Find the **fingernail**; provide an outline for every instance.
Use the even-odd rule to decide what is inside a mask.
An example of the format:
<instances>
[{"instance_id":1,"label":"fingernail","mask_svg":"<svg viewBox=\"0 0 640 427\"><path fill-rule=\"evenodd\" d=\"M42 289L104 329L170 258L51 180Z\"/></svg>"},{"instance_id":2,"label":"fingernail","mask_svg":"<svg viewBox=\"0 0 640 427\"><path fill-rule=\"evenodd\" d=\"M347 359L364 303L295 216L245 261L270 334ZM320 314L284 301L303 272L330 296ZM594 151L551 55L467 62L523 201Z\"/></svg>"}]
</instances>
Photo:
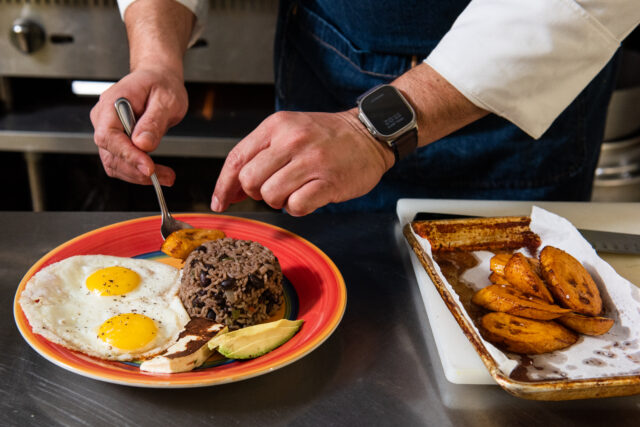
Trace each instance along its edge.
<instances>
[{"instance_id":1,"label":"fingernail","mask_svg":"<svg viewBox=\"0 0 640 427\"><path fill-rule=\"evenodd\" d=\"M221 205L219 199L214 195L213 197L212 195L211 207L212 211L219 212L221 211Z\"/></svg>"},{"instance_id":2,"label":"fingernail","mask_svg":"<svg viewBox=\"0 0 640 427\"><path fill-rule=\"evenodd\" d=\"M153 140L154 138L154 134L149 131L143 131L140 136L144 138L145 139Z\"/></svg>"},{"instance_id":3,"label":"fingernail","mask_svg":"<svg viewBox=\"0 0 640 427\"><path fill-rule=\"evenodd\" d=\"M150 176L150 172L148 167L144 165L141 164L137 166L137 168L140 172L146 176Z\"/></svg>"}]
</instances>

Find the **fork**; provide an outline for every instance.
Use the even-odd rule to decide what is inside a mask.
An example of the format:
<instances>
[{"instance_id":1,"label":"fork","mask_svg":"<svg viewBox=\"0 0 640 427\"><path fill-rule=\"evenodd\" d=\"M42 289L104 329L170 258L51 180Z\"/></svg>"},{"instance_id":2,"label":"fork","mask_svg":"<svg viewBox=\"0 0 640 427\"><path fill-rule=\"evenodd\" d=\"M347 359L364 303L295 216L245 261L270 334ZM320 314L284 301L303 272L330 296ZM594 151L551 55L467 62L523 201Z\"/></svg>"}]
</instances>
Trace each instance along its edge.
<instances>
[{"instance_id":1,"label":"fork","mask_svg":"<svg viewBox=\"0 0 640 427\"><path fill-rule=\"evenodd\" d=\"M162 189L155 172L153 172L150 177L160 206L162 216L161 233L164 241L173 232L182 229L193 228L193 226L182 221L177 220L173 218L168 209L165 200ZM129 101L125 98L118 98L114 105L118 116L123 126L125 132L130 139L136 123L136 119Z\"/></svg>"}]
</instances>

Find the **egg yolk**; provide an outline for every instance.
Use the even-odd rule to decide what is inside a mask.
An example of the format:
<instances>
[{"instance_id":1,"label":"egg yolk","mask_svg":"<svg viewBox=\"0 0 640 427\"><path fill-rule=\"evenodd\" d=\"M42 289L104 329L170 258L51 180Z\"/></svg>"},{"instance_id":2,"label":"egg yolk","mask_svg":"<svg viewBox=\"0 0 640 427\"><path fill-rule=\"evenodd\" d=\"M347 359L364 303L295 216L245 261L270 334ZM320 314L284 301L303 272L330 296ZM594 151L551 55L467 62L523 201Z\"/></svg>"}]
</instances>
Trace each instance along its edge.
<instances>
[{"instance_id":1,"label":"egg yolk","mask_svg":"<svg viewBox=\"0 0 640 427\"><path fill-rule=\"evenodd\" d=\"M122 295L131 291L139 285L140 281L140 276L135 272L127 268L118 266L113 266L98 270L89 276L86 281L86 285L89 290L98 292L102 296Z\"/></svg>"},{"instance_id":2,"label":"egg yolk","mask_svg":"<svg viewBox=\"0 0 640 427\"><path fill-rule=\"evenodd\" d=\"M135 350L143 348L153 340L157 334L157 327L154 321L150 318L144 315L135 313L118 314L105 321L100 327L98 333L98 337L105 342L122 350Z\"/></svg>"}]
</instances>

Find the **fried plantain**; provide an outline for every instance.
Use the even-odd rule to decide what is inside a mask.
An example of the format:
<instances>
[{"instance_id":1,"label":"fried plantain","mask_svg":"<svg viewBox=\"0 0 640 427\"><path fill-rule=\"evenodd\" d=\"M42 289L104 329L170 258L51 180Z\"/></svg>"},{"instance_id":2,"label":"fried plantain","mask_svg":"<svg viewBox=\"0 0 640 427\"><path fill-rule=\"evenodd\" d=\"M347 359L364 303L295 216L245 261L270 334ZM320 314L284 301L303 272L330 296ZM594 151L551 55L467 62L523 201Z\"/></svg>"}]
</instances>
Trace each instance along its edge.
<instances>
[{"instance_id":1,"label":"fried plantain","mask_svg":"<svg viewBox=\"0 0 640 427\"><path fill-rule=\"evenodd\" d=\"M597 317L586 316L575 313L570 313L557 318L556 320L571 329L582 334L594 336L601 335L609 331L614 324L614 320L608 318L595 316Z\"/></svg>"},{"instance_id":2,"label":"fried plantain","mask_svg":"<svg viewBox=\"0 0 640 427\"><path fill-rule=\"evenodd\" d=\"M534 272L540 277L542 277L541 270L541 265L539 260L535 258L527 257L527 259L529 262Z\"/></svg>"},{"instance_id":3,"label":"fried plantain","mask_svg":"<svg viewBox=\"0 0 640 427\"><path fill-rule=\"evenodd\" d=\"M529 294L524 293L518 289L508 285L498 285L494 284L481 289L474 294L471 301L475 304L493 311L498 311L533 319L548 320L554 319L570 312L570 310L562 308L559 306L547 303L543 300Z\"/></svg>"},{"instance_id":4,"label":"fried plantain","mask_svg":"<svg viewBox=\"0 0 640 427\"><path fill-rule=\"evenodd\" d=\"M501 275L495 272L492 272L489 277L489 279L493 284L504 285L510 285L510 284L503 275Z\"/></svg>"},{"instance_id":5,"label":"fried plantain","mask_svg":"<svg viewBox=\"0 0 640 427\"><path fill-rule=\"evenodd\" d=\"M588 272L577 259L560 249L547 245L540 253L540 258L542 274L552 292L559 304L581 314L596 316L602 312L602 300L597 286Z\"/></svg>"},{"instance_id":6,"label":"fried plantain","mask_svg":"<svg viewBox=\"0 0 640 427\"><path fill-rule=\"evenodd\" d=\"M548 302L553 304L553 298L542 279L535 271L527 257L520 253L516 253L509 259L504 268L504 274L505 278L510 284L524 292L531 294Z\"/></svg>"},{"instance_id":7,"label":"fried plantain","mask_svg":"<svg viewBox=\"0 0 640 427\"><path fill-rule=\"evenodd\" d=\"M524 354L538 354L550 352L568 347L577 342L578 335L553 321L533 320L498 312L493 312L482 316L480 323L480 330L483 337L494 344L512 352Z\"/></svg>"},{"instance_id":8,"label":"fried plantain","mask_svg":"<svg viewBox=\"0 0 640 427\"><path fill-rule=\"evenodd\" d=\"M225 234L223 231L215 229L207 229L192 228L188 229L181 229L171 233L163 243L161 247L162 252L172 257L184 260L192 251L203 243L209 241L224 238Z\"/></svg>"},{"instance_id":9,"label":"fried plantain","mask_svg":"<svg viewBox=\"0 0 640 427\"><path fill-rule=\"evenodd\" d=\"M504 268L507 263L512 256L512 254L508 253L501 253L493 256L490 260L490 270L497 275L504 276Z\"/></svg>"}]
</instances>

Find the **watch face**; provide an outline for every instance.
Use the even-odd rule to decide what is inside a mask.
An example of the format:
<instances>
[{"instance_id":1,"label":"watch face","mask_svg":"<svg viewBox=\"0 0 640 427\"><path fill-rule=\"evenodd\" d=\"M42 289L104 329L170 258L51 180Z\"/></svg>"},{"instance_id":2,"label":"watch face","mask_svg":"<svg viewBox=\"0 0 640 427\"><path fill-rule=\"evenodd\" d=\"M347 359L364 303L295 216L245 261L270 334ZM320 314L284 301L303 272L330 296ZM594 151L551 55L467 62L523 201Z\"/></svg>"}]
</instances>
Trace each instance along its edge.
<instances>
[{"instance_id":1,"label":"watch face","mask_svg":"<svg viewBox=\"0 0 640 427\"><path fill-rule=\"evenodd\" d=\"M384 137L391 136L411 123L414 118L414 113L394 87L390 86L382 86L362 99L360 106L367 118L379 134Z\"/></svg>"}]
</instances>

